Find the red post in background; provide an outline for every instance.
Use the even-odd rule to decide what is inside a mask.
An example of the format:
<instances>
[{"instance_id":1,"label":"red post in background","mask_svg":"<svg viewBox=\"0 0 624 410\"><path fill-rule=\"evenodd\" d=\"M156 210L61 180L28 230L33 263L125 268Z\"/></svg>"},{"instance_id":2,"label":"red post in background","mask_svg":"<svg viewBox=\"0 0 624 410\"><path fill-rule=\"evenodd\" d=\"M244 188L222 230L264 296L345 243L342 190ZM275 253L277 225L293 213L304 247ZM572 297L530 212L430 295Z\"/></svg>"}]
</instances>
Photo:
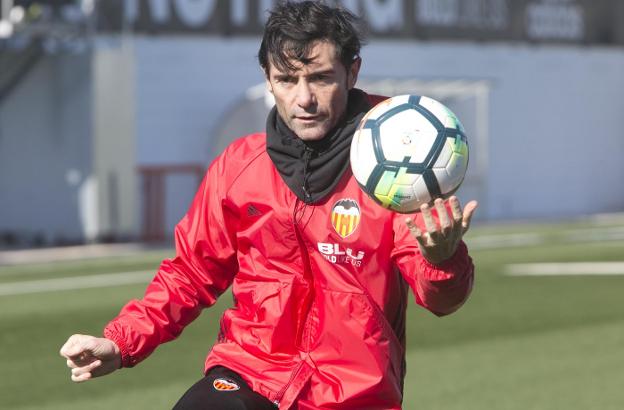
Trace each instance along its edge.
<instances>
[{"instance_id":1,"label":"red post in background","mask_svg":"<svg viewBox=\"0 0 624 410\"><path fill-rule=\"evenodd\" d=\"M176 164L172 165L150 165L137 167L142 180L142 240L146 242L161 242L165 240L165 215L166 177L173 174L186 174L196 177L198 187L200 183L205 171L203 166L196 164Z\"/></svg>"}]
</instances>

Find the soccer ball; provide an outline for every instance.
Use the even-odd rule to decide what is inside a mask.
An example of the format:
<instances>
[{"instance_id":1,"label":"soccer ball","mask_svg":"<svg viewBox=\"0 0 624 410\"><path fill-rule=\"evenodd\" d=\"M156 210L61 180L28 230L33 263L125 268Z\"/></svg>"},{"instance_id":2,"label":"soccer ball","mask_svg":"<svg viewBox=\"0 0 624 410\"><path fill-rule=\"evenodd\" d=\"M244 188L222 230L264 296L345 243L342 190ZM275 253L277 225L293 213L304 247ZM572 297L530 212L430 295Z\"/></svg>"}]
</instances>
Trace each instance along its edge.
<instances>
[{"instance_id":1,"label":"soccer ball","mask_svg":"<svg viewBox=\"0 0 624 410\"><path fill-rule=\"evenodd\" d=\"M417 211L422 204L431 202L438 197L447 198L458 189L464 178L468 163L468 147L465 131L459 120L446 106L435 100L424 96L410 95L401 95L387 99L370 110L361 121L352 139L350 157L353 174L360 186L371 198L384 207L400 213L409 213Z\"/></svg>"}]
</instances>

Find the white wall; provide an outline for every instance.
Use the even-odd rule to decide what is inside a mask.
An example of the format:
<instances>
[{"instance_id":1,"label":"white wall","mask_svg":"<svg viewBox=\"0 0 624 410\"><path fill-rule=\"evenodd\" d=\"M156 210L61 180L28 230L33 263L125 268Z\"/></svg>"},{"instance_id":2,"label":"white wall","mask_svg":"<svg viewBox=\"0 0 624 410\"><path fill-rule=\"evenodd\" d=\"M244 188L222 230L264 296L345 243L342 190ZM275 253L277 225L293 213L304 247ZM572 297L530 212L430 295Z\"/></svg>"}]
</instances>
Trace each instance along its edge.
<instances>
[{"instance_id":1,"label":"white wall","mask_svg":"<svg viewBox=\"0 0 624 410\"><path fill-rule=\"evenodd\" d=\"M57 244L105 239L135 238L139 236L140 222L137 203L140 193L136 174L134 76L133 55L116 46L78 55L68 54L44 55L4 101L0 102L0 235L16 235L23 247L39 236L46 244ZM0 236L0 247L4 243Z\"/></svg>"},{"instance_id":2,"label":"white wall","mask_svg":"<svg viewBox=\"0 0 624 410\"><path fill-rule=\"evenodd\" d=\"M90 59L87 55L86 56L44 57L12 92L8 98L0 103L0 234L9 232L30 237L40 233L45 241L81 239L84 234L80 204L91 165L91 117L90 96L91 92Z\"/></svg>"},{"instance_id":3,"label":"white wall","mask_svg":"<svg viewBox=\"0 0 624 410\"><path fill-rule=\"evenodd\" d=\"M463 78L488 80L491 84L489 134L489 166L486 204L487 218L557 218L597 212L624 211L624 191L621 187L624 176L624 162L619 160L624 148L624 132L620 124L624 108L621 92L624 88L624 49L595 49L572 47L509 45L406 43L378 43L369 46L363 55L367 58L366 74L377 76L414 76L420 78ZM398 60L402 63L382 65L378 62Z\"/></svg>"},{"instance_id":4,"label":"white wall","mask_svg":"<svg viewBox=\"0 0 624 410\"><path fill-rule=\"evenodd\" d=\"M246 89L262 81L262 74L256 59L258 39L233 39L188 37L138 37L133 40L136 53L136 102L137 156L138 165L162 165L195 164L207 166L216 154L214 147L217 143L212 137L222 116L235 106L243 97ZM197 187L194 178L174 176L167 179L165 215L167 237L171 237L175 223L181 219L188 207Z\"/></svg>"},{"instance_id":5,"label":"white wall","mask_svg":"<svg viewBox=\"0 0 624 410\"><path fill-rule=\"evenodd\" d=\"M98 47L93 55L93 162L95 181L97 181L96 193L95 232L98 236L108 236L114 238L137 238L140 232L139 201L141 194L136 164L136 114L134 49L128 45L119 46Z\"/></svg>"},{"instance_id":6,"label":"white wall","mask_svg":"<svg viewBox=\"0 0 624 410\"><path fill-rule=\"evenodd\" d=\"M262 73L255 58L259 43L258 39L236 39L196 37L170 37L138 37L133 41L136 53L138 162L142 165L160 164L205 163L212 158L211 134L218 123L220 117L232 107L243 95L246 89L262 81Z\"/></svg>"}]
</instances>

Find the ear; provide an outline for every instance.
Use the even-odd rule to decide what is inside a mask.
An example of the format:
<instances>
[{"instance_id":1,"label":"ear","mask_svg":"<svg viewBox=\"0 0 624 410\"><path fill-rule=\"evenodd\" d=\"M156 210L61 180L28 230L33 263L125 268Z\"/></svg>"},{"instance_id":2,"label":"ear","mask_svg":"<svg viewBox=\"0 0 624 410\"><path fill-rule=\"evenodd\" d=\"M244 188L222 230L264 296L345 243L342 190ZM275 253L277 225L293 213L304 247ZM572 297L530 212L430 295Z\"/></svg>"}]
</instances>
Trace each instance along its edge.
<instances>
[{"instance_id":1,"label":"ear","mask_svg":"<svg viewBox=\"0 0 624 410\"><path fill-rule=\"evenodd\" d=\"M348 71L347 76L347 80L348 90L352 89L355 85L357 81L359 72L361 65L361 61L362 63L361 57L358 56L352 63Z\"/></svg>"},{"instance_id":2,"label":"ear","mask_svg":"<svg viewBox=\"0 0 624 410\"><path fill-rule=\"evenodd\" d=\"M266 87L268 91L272 94L273 94L273 88L267 73L267 75L265 77Z\"/></svg>"}]
</instances>

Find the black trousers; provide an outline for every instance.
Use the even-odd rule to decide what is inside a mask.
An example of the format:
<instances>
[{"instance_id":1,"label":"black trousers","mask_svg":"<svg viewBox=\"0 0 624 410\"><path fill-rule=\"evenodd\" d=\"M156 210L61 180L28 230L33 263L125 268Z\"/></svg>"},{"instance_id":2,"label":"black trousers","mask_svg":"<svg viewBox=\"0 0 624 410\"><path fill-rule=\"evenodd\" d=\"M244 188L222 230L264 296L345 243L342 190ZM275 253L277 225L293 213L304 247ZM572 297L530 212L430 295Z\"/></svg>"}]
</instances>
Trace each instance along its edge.
<instances>
[{"instance_id":1,"label":"black trousers","mask_svg":"<svg viewBox=\"0 0 624 410\"><path fill-rule=\"evenodd\" d=\"M245 382L240 375L224 367L219 366L213 368L207 373L205 377L192 386L182 397L175 406L173 410L274 410L278 408L265 397L253 391Z\"/></svg>"}]
</instances>

